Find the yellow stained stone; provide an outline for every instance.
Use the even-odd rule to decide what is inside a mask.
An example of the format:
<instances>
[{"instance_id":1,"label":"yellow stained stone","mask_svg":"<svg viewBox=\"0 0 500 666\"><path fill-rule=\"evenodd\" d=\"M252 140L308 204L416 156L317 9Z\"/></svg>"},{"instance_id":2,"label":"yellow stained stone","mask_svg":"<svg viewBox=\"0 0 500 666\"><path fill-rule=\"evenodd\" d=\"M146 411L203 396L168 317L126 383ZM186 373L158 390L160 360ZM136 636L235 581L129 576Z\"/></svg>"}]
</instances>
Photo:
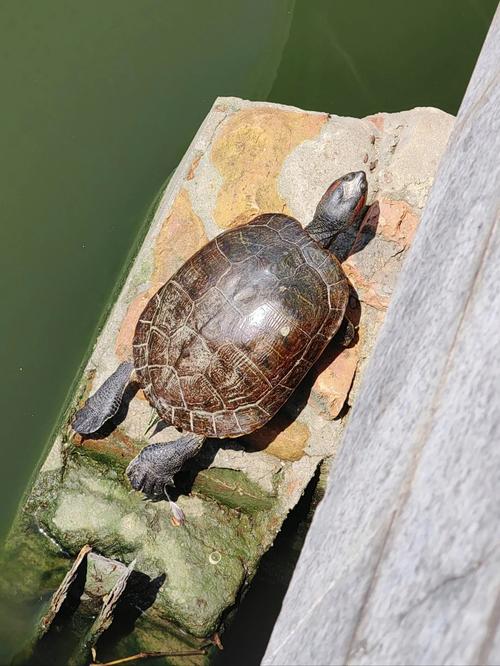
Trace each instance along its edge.
<instances>
[{"instance_id":1,"label":"yellow stained stone","mask_svg":"<svg viewBox=\"0 0 500 666\"><path fill-rule=\"evenodd\" d=\"M247 222L256 215L266 212L278 212L289 213L285 202L278 193L277 183L285 158L301 143L317 136L328 118L326 114L314 114L282 110L277 108L255 108L241 110L233 115L223 126L215 140L211 152L211 160L224 180L218 194L214 215L215 223L222 228L239 225Z\"/></svg>"}]
</instances>

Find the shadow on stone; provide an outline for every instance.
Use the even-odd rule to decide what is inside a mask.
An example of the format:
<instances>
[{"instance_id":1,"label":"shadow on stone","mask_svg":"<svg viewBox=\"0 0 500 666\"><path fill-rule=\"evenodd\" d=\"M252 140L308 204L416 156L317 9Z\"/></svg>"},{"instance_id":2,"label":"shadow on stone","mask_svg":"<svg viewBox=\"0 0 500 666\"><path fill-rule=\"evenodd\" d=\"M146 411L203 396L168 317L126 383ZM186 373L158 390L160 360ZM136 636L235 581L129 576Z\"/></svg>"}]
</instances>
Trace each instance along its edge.
<instances>
[{"instance_id":1,"label":"shadow on stone","mask_svg":"<svg viewBox=\"0 0 500 666\"><path fill-rule=\"evenodd\" d=\"M40 624L40 638L32 643L32 647L29 647L14 659L14 663L23 664L27 666L44 666L50 656L51 664L65 664L71 655L76 642L76 637L74 629L75 623L73 618L80 604L87 580L88 564L87 556L90 551L90 546L85 546L66 575L61 584L52 597L49 609Z\"/></svg>"},{"instance_id":2,"label":"shadow on stone","mask_svg":"<svg viewBox=\"0 0 500 666\"><path fill-rule=\"evenodd\" d=\"M112 624L99 639L95 647L102 660L113 654L113 647L134 630L136 622L140 615L153 605L167 575L163 574L153 579L141 572L134 570L128 579L126 589L114 610Z\"/></svg>"},{"instance_id":3,"label":"shadow on stone","mask_svg":"<svg viewBox=\"0 0 500 666\"><path fill-rule=\"evenodd\" d=\"M59 631L61 627L73 616L80 603L81 597L84 591L87 577L88 563L87 556L85 555L78 567L74 578L69 587L65 598L47 633L48 634L52 631Z\"/></svg>"},{"instance_id":4,"label":"shadow on stone","mask_svg":"<svg viewBox=\"0 0 500 666\"><path fill-rule=\"evenodd\" d=\"M36 644L31 654L27 656L21 653L13 659L12 664L19 666L46 666L49 659L52 666L64 666L68 663L78 640L76 633L73 629L70 622L61 623L56 627L52 627Z\"/></svg>"},{"instance_id":5,"label":"shadow on stone","mask_svg":"<svg viewBox=\"0 0 500 666\"><path fill-rule=\"evenodd\" d=\"M175 477L175 489L168 493L174 502L181 495L190 495L196 478L199 473L210 468L218 451L222 449L242 450L245 448L241 439L219 439L209 438L204 443L200 450L186 465L185 469L181 470Z\"/></svg>"},{"instance_id":6,"label":"shadow on stone","mask_svg":"<svg viewBox=\"0 0 500 666\"><path fill-rule=\"evenodd\" d=\"M304 494L296 506L287 517L271 549L263 556L257 572L248 587L242 590L235 606L237 613L229 612L226 618L227 630L222 637L224 648L222 652L214 650L211 654L210 666L230 666L243 663L247 666L256 666L260 664L280 609L309 527L313 512L322 495L318 486L320 476L319 467L315 475L308 485Z\"/></svg>"},{"instance_id":7,"label":"shadow on stone","mask_svg":"<svg viewBox=\"0 0 500 666\"><path fill-rule=\"evenodd\" d=\"M251 435L251 441L244 440L245 447L250 451L259 451L266 450L271 443L277 438L279 434L291 425L297 418L308 403L312 389L318 377L342 352L345 348L339 341L343 339L347 324L343 323L335 337L327 346L320 358L307 374L288 401L269 422L256 433ZM353 302L349 307L348 317L355 327L359 324L360 314L360 307L356 297L351 297ZM349 346L354 346L357 341L358 337L357 333Z\"/></svg>"}]
</instances>

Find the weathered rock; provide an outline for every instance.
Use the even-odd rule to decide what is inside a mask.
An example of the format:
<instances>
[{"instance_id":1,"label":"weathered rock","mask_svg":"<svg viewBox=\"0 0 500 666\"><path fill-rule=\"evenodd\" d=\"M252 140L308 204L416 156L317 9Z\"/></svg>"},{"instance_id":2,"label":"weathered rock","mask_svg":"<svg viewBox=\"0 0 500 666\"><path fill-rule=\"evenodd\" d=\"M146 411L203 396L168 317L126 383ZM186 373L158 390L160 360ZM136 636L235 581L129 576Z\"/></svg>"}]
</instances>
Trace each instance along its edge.
<instances>
[{"instance_id":1,"label":"weathered rock","mask_svg":"<svg viewBox=\"0 0 500 666\"><path fill-rule=\"evenodd\" d=\"M288 512L297 502L322 458L335 456L346 421L345 399L354 400L362 370L383 319L404 256L415 230L440 155L452 124L452 117L434 109L419 109L397 114L380 114L370 119L341 118L269 104L257 104L230 98L217 101L166 189L120 295L97 342L78 389L17 526L17 532L39 530L72 555L88 542L94 550L127 564L136 559L136 569L152 577L167 576L154 605L154 623L144 618L134 634L141 649L165 649L161 642L146 637L159 635L154 626L178 626L193 636L206 637L217 629L226 610L236 603L241 587L250 580L264 551L268 549ZM118 362L128 357L136 319L147 299L191 254L226 227L243 223L257 214L280 209L308 223L320 196L332 180L352 169L368 170L370 207L356 238L345 236L338 251L345 254L355 240L353 252L344 264L361 303L354 298L350 308L359 333L353 345L345 350L332 344L317 372L306 379L281 414L242 442L207 443L183 481L185 493L178 500L187 518L185 527L173 528L166 502L144 503L137 493L131 494L123 472L127 463L145 444L151 409L139 392L102 438L84 440L72 434L67 421L78 404L114 370ZM178 432L169 428L153 435L152 442L175 438Z\"/></svg>"},{"instance_id":2,"label":"weathered rock","mask_svg":"<svg viewBox=\"0 0 500 666\"><path fill-rule=\"evenodd\" d=\"M345 404L345 401L352 384L359 359L359 352L357 347L352 347L345 350L329 363L326 366L319 374L313 386L311 394L311 405L323 418L332 419L338 417Z\"/></svg>"}]
</instances>

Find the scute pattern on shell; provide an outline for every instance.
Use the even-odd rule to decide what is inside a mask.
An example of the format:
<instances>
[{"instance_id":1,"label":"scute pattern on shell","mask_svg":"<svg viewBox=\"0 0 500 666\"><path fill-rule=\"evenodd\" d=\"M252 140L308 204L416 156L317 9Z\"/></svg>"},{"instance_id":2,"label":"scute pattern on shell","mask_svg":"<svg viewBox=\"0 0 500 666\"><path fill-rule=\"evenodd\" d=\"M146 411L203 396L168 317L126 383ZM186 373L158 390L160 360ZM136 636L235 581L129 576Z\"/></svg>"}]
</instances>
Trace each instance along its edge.
<instances>
[{"instance_id":1,"label":"scute pattern on shell","mask_svg":"<svg viewBox=\"0 0 500 666\"><path fill-rule=\"evenodd\" d=\"M251 432L268 421L288 398L317 359L342 322L349 294L348 283L337 259L314 241L294 218L279 214L266 214L257 217L246 225L224 232L201 249L151 298L138 321L133 346L135 367L146 396L167 423L203 435L221 437L235 437Z\"/></svg>"}]
</instances>

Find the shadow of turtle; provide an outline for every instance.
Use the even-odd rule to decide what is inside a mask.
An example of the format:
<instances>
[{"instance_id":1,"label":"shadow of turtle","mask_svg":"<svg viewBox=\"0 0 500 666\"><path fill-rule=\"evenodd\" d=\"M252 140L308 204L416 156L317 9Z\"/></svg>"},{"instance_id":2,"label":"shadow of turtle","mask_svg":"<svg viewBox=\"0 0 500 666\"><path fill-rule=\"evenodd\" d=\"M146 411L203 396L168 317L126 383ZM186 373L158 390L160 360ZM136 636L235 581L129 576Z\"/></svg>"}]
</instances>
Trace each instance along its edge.
<instances>
[{"instance_id":1,"label":"shadow of turtle","mask_svg":"<svg viewBox=\"0 0 500 666\"><path fill-rule=\"evenodd\" d=\"M204 443L199 452L185 464L184 468L174 476L175 487L168 490L170 499L174 501L181 495L187 495L191 494L194 484L199 473L209 469L213 464L217 454L221 449L240 451L248 450L242 438L228 439L222 439L208 438Z\"/></svg>"}]
</instances>

